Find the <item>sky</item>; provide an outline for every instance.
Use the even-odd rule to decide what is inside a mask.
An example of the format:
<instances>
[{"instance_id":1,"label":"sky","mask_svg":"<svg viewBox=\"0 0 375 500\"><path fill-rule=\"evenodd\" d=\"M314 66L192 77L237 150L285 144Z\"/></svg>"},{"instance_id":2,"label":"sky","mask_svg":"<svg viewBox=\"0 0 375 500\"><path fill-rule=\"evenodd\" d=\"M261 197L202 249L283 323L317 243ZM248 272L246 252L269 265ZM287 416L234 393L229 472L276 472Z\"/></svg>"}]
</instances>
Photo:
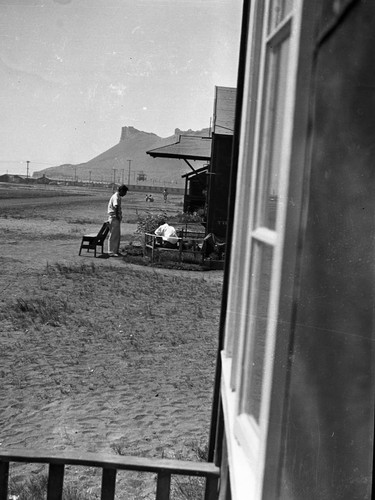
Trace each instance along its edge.
<instances>
[{"instance_id":1,"label":"sky","mask_svg":"<svg viewBox=\"0 0 375 500\"><path fill-rule=\"evenodd\" d=\"M236 87L242 6L242 0L0 0L0 174L7 172L25 174L28 160L30 172L65 163L80 163L88 161L119 142L122 127L129 126L164 137L173 135L176 127L183 130L209 127L213 109L215 86Z\"/></svg>"}]
</instances>

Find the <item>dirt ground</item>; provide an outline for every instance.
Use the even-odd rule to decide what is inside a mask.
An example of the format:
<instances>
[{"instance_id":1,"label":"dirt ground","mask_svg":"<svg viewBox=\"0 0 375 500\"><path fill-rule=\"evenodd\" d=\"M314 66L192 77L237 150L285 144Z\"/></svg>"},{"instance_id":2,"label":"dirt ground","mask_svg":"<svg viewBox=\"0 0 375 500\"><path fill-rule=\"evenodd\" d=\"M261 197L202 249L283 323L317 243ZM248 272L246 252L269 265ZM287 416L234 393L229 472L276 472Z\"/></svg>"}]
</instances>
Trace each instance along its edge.
<instances>
[{"instance_id":1,"label":"dirt ground","mask_svg":"<svg viewBox=\"0 0 375 500\"><path fill-rule=\"evenodd\" d=\"M12 189L0 184L0 228L1 240L0 263L0 447L54 450L74 450L154 457L196 459L204 454L208 436L222 283L222 271L185 271L136 266L115 258L94 258L93 253L77 254L83 233L97 231L106 217L106 205L111 194L110 190L92 192L73 190L63 193L54 190ZM181 210L182 196L171 196L167 206L157 194L152 208L146 204L142 193L129 193L123 201L122 245L135 240L137 213L147 210L165 211L172 216ZM119 474L116 498L151 499L155 488L155 478L135 473ZM84 496L74 498L99 498L100 474L94 470L69 467L66 482L78 487ZM22 482L26 472L35 477L44 473L44 466L14 465L11 470L13 488ZM181 498L196 498L193 485L191 494L186 487L177 489Z\"/></svg>"}]
</instances>

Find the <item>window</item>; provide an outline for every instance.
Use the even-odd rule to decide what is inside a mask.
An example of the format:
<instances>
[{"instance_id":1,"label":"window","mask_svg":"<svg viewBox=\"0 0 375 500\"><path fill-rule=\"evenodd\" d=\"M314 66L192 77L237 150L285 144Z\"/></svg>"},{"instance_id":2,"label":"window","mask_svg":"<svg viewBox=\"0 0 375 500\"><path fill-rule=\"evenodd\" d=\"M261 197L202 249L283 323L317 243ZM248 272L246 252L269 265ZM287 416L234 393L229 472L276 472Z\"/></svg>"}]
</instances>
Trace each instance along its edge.
<instances>
[{"instance_id":1,"label":"window","mask_svg":"<svg viewBox=\"0 0 375 500\"><path fill-rule=\"evenodd\" d=\"M243 498L262 498L260 493L269 415L270 397L279 301L290 162L293 128L294 106L302 1L294 0L257 0L251 6L240 144L235 216L233 239L236 243L232 251L226 326L226 342L223 354L223 373L222 388L229 454L229 459L242 465L231 469L239 476L232 478L235 499L242 498L241 491L247 491Z\"/></svg>"}]
</instances>

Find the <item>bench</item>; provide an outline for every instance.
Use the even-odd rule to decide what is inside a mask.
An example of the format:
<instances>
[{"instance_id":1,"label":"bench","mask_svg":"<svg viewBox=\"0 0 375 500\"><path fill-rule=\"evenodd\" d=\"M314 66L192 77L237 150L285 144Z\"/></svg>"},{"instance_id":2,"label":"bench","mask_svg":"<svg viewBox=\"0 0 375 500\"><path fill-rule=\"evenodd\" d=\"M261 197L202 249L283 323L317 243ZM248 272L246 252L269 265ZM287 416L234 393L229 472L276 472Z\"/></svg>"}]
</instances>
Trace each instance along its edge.
<instances>
[{"instance_id":1,"label":"bench","mask_svg":"<svg viewBox=\"0 0 375 500\"><path fill-rule=\"evenodd\" d=\"M80 256L82 249L87 249L87 253L90 250L94 250L94 257L96 257L96 250L98 246L101 247L101 251L102 255L104 252L103 250L104 242L109 232L109 223L105 222L102 226L98 233L94 234L87 234L82 237L82 239L79 251Z\"/></svg>"}]
</instances>

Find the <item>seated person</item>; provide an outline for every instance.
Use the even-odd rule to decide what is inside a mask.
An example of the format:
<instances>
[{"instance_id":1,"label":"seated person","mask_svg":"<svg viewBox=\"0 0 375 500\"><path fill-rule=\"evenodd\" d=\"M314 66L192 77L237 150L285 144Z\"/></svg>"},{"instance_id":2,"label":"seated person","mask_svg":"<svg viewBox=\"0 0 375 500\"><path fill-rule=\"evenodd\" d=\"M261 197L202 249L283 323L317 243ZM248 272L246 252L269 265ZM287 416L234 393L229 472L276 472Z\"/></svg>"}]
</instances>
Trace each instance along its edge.
<instances>
[{"instance_id":1,"label":"seated person","mask_svg":"<svg viewBox=\"0 0 375 500\"><path fill-rule=\"evenodd\" d=\"M178 239L176 231L174 227L169 225L166 221L165 223L158 227L155 231L155 235L159 238L161 239L162 246L163 246L167 248L176 248L177 246Z\"/></svg>"}]
</instances>

